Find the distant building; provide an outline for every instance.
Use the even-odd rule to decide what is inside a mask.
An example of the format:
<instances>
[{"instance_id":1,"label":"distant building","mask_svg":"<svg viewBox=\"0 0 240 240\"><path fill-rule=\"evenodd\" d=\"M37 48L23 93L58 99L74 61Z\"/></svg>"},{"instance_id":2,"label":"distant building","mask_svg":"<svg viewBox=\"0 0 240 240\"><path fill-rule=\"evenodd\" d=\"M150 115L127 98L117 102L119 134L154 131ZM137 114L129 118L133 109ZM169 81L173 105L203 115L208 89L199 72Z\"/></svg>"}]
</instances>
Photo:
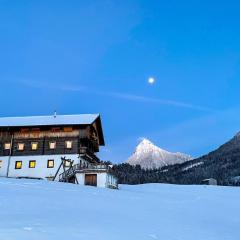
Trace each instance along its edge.
<instances>
[{"instance_id":1,"label":"distant building","mask_svg":"<svg viewBox=\"0 0 240 240\"><path fill-rule=\"evenodd\" d=\"M83 185L89 185L101 187L106 187L117 188L117 180L109 166L102 164L96 155L100 146L104 146L104 139L100 116L96 114L66 115L56 115L50 116L16 117L0 118L0 176L4 177L23 178L39 178L67 182L77 183Z\"/></svg>"},{"instance_id":2,"label":"distant building","mask_svg":"<svg viewBox=\"0 0 240 240\"><path fill-rule=\"evenodd\" d=\"M217 185L217 180L213 178L208 178L210 179L205 179L201 181L202 184L207 185Z\"/></svg>"}]
</instances>

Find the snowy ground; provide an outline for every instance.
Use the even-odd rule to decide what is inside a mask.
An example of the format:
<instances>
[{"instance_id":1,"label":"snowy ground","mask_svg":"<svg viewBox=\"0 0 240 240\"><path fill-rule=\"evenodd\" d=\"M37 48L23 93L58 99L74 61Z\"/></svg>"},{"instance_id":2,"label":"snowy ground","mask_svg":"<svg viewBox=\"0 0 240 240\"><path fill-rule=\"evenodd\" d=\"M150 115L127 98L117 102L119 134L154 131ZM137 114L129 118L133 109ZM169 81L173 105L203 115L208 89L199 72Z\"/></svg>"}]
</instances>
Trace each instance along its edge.
<instances>
[{"instance_id":1,"label":"snowy ground","mask_svg":"<svg viewBox=\"0 0 240 240\"><path fill-rule=\"evenodd\" d=\"M22 180L0 178L0 240L73 240L77 239L90 240L149 240L153 239L174 240L240 240L240 188L201 186L182 186L158 184L149 184L134 186L120 186L120 190L101 189L92 187L82 187L78 185L48 182L44 181Z\"/></svg>"}]
</instances>

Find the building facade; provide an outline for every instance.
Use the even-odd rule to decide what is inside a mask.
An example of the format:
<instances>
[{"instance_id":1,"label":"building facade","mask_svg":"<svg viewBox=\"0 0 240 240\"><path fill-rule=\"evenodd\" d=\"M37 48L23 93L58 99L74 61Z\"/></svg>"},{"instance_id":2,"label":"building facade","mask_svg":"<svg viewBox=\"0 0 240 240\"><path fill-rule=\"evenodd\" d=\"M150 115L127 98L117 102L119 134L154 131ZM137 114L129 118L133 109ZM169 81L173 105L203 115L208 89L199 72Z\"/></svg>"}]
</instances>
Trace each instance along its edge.
<instances>
[{"instance_id":1,"label":"building facade","mask_svg":"<svg viewBox=\"0 0 240 240\"><path fill-rule=\"evenodd\" d=\"M100 161L96 155L100 147L104 145L104 139L101 122L99 114L82 114L80 115L62 115L46 116L20 117L0 118L0 176L4 177L23 178L33 178L46 179L65 182L77 183L83 185L89 185L101 187L108 187L117 188L117 180L110 167L100 163Z\"/></svg>"}]
</instances>

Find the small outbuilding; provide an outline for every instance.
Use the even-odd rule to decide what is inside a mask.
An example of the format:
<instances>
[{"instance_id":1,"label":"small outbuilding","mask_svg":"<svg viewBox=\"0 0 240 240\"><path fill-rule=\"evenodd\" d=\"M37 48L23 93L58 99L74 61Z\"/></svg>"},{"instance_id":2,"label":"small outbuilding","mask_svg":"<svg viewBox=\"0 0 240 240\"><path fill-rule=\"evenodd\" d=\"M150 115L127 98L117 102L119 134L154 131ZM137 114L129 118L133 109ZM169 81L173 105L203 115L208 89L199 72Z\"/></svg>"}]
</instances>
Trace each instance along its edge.
<instances>
[{"instance_id":1,"label":"small outbuilding","mask_svg":"<svg viewBox=\"0 0 240 240\"><path fill-rule=\"evenodd\" d=\"M213 178L208 178L210 179L205 179L201 181L201 184L206 185L217 185L217 180Z\"/></svg>"}]
</instances>

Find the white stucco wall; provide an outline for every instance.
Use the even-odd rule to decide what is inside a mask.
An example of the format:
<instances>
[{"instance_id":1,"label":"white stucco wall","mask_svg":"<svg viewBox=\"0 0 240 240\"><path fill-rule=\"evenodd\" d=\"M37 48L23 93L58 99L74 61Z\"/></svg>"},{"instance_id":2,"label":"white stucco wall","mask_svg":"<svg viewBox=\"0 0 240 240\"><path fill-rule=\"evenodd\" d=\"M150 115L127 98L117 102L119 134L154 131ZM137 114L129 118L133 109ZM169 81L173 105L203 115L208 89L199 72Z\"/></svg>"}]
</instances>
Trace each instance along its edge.
<instances>
[{"instance_id":1,"label":"white stucco wall","mask_svg":"<svg viewBox=\"0 0 240 240\"><path fill-rule=\"evenodd\" d=\"M97 176L97 186L100 187L106 187L107 181L107 173L98 173Z\"/></svg>"},{"instance_id":2,"label":"white stucco wall","mask_svg":"<svg viewBox=\"0 0 240 240\"><path fill-rule=\"evenodd\" d=\"M61 163L61 157L65 157L68 159L74 160L74 164L79 163L79 159L77 154L72 155L68 154L64 155L50 155L30 156L13 156L10 158L9 177L27 177L40 178L53 177L57 171L57 170ZM20 169L15 169L15 162L17 161L22 161L22 168ZM29 168L29 161L31 160L35 160L36 162L36 167L34 168ZM54 160L54 167L52 168L47 168L48 159L49 160ZM61 170L60 173L62 172Z\"/></svg>"},{"instance_id":3,"label":"white stucco wall","mask_svg":"<svg viewBox=\"0 0 240 240\"><path fill-rule=\"evenodd\" d=\"M89 172L86 174L96 174L97 176L97 187L108 187L106 186L107 182L107 173L97 173L93 171L94 172ZM76 178L77 176L78 183L81 185L85 185L85 173L77 173Z\"/></svg>"},{"instance_id":4,"label":"white stucco wall","mask_svg":"<svg viewBox=\"0 0 240 240\"><path fill-rule=\"evenodd\" d=\"M2 161L0 169L0 177L6 177L7 175L8 162L9 158L10 157L6 156L4 157L0 157L0 161Z\"/></svg>"},{"instance_id":5,"label":"white stucco wall","mask_svg":"<svg viewBox=\"0 0 240 240\"><path fill-rule=\"evenodd\" d=\"M76 176L78 183L78 184L83 185L85 184L85 174L83 173L77 173Z\"/></svg>"},{"instance_id":6,"label":"white stucco wall","mask_svg":"<svg viewBox=\"0 0 240 240\"><path fill-rule=\"evenodd\" d=\"M71 155L73 154L67 154L65 155L51 155L29 156L14 156L10 157L9 173L8 177L20 177L41 178L54 177L61 163L61 157L65 157L68 159L74 160L74 164L80 163L79 155L77 154ZM108 187L108 183L114 185L114 180L112 177L112 175L105 172L100 172L92 171L87 174L97 174L97 187ZM0 157L0 159L2 162L2 166L0 169L0 177L6 177L7 175L7 171L9 159L9 155L4 157ZM85 185L85 173L78 173L76 176L79 184L81 185ZM15 169L15 165L16 161L22 161L22 169ZM54 168L47 168L48 160L54 160ZM29 168L29 161L35 160L36 164L35 168ZM59 174L63 172L63 169L60 169ZM81 159L83 163L84 160ZM55 179L58 180L58 177Z\"/></svg>"}]
</instances>

